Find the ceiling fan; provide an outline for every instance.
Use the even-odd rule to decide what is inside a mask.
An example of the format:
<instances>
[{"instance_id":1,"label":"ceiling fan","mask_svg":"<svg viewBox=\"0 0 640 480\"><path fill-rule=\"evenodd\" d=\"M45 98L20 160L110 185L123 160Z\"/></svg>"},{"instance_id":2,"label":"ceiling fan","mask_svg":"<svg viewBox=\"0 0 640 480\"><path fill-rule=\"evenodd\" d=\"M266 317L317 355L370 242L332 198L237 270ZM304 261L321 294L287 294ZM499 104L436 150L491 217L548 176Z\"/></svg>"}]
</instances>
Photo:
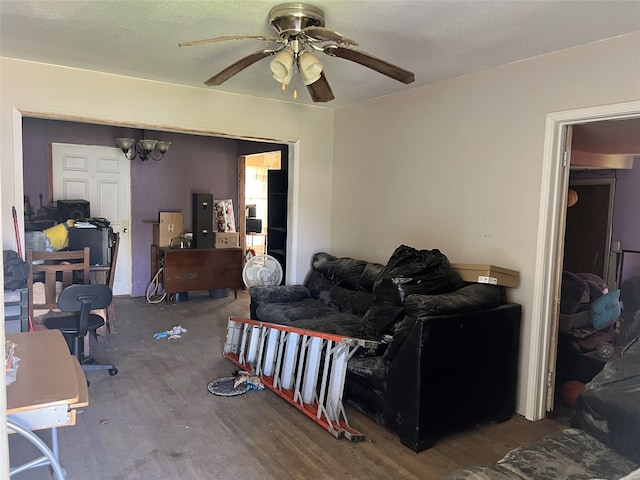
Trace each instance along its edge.
<instances>
[{"instance_id":1,"label":"ceiling fan","mask_svg":"<svg viewBox=\"0 0 640 480\"><path fill-rule=\"evenodd\" d=\"M271 8L268 19L269 23L278 32L278 36L250 35L224 36L201 40L179 43L179 46L192 46L238 39L254 39L274 43L273 47L259 50L235 62L204 82L208 87L220 85L253 64L266 57L276 55L270 64L274 80L282 84L283 89L289 84L295 72L299 74L307 88L314 102L327 102L335 98L323 70L322 64L310 51L321 52L331 56L348 60L373 70L405 84L413 83L415 79L414 73L368 54L348 47L359 43L325 27L324 12L318 8L304 3L285 3Z\"/></svg>"}]
</instances>

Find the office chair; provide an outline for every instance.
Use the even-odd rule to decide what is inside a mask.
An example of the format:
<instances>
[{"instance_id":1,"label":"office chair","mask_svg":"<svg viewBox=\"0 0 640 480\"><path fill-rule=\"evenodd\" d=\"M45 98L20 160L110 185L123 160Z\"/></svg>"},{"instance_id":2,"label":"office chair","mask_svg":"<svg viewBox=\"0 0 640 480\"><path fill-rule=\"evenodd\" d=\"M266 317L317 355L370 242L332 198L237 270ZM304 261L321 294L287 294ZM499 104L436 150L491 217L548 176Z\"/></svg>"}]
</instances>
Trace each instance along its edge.
<instances>
[{"instance_id":1,"label":"office chair","mask_svg":"<svg viewBox=\"0 0 640 480\"><path fill-rule=\"evenodd\" d=\"M46 319L44 323L47 328L60 330L66 338L71 339L71 353L75 355L84 370L89 371L107 369L112 377L119 372L113 364L98 364L91 356L84 358L83 352L84 338L88 332L97 330L106 323L100 315L89 313L95 309L107 308L112 302L112 292L108 285L102 284L91 284L87 285L71 284L60 293L57 304L58 308L63 312L78 312L73 315L52 317Z\"/></svg>"}]
</instances>

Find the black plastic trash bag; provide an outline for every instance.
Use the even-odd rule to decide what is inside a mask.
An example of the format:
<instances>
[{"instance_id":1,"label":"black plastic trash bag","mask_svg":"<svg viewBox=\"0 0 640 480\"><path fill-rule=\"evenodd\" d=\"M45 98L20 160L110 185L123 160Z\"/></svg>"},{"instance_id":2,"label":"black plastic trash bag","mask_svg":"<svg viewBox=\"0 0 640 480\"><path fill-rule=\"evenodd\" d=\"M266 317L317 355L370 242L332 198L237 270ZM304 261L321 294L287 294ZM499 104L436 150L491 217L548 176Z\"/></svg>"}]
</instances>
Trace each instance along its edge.
<instances>
[{"instance_id":1,"label":"black plastic trash bag","mask_svg":"<svg viewBox=\"0 0 640 480\"><path fill-rule=\"evenodd\" d=\"M450 292L462 287L464 283L460 276L451 266L446 256L436 249L430 250L419 250L402 244L393 253L374 286L374 292L377 302L382 302L391 305L402 305L406 297L411 294L433 294Z\"/></svg>"},{"instance_id":2,"label":"black plastic trash bag","mask_svg":"<svg viewBox=\"0 0 640 480\"><path fill-rule=\"evenodd\" d=\"M29 267L26 262L19 257L16 251L10 250L3 250L4 290L13 290L21 288L26 288L27 284L27 280L29 273Z\"/></svg>"},{"instance_id":3,"label":"black plastic trash bag","mask_svg":"<svg viewBox=\"0 0 640 480\"><path fill-rule=\"evenodd\" d=\"M584 386L577 400L571 420L571 425L585 431L612 449L637 463L640 463L640 339L630 343L620 357L608 362L600 373Z\"/></svg>"}]
</instances>

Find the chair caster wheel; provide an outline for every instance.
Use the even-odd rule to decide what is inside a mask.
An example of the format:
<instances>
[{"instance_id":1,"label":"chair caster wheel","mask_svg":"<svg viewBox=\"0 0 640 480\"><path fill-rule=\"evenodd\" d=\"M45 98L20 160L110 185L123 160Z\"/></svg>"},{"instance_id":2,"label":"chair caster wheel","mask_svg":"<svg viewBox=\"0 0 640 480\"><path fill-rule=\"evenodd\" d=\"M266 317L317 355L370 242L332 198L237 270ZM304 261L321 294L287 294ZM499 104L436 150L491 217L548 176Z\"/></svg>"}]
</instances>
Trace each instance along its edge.
<instances>
[{"instance_id":1,"label":"chair caster wheel","mask_svg":"<svg viewBox=\"0 0 640 480\"><path fill-rule=\"evenodd\" d=\"M110 376L114 376L118 373L118 369L114 367L114 368L108 370L108 371L110 375Z\"/></svg>"}]
</instances>

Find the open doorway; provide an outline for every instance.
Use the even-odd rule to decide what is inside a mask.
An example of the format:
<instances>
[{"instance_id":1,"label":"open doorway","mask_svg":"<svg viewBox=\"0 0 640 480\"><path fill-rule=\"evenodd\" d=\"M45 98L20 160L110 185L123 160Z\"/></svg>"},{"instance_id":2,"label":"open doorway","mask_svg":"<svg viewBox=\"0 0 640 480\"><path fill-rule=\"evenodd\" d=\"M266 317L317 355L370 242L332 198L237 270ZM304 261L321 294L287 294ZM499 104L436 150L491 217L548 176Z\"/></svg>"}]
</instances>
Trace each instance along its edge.
<instances>
[{"instance_id":1,"label":"open doorway","mask_svg":"<svg viewBox=\"0 0 640 480\"><path fill-rule=\"evenodd\" d=\"M640 139L637 134L640 130L640 119L612 120L573 125L570 161L570 173L568 177L565 224L560 231L558 262L562 270L558 277L559 318L552 318L552 333L550 338L549 379L547 398L547 409L556 418L570 415L571 398L565 398L564 386L574 383L587 383L601 370L609 359L616 356L628 340L622 313L615 322L604 325L594 319L590 308L598 299L617 298L620 284L619 253L622 249L631 250L640 248L640 222L637 215L638 196L635 192L640 191ZM597 347L602 344L610 345L612 355L600 353ZM640 269L633 274L640 276ZM617 189L618 181L622 187Z\"/></svg>"},{"instance_id":2,"label":"open doorway","mask_svg":"<svg viewBox=\"0 0 640 480\"><path fill-rule=\"evenodd\" d=\"M269 253L269 239L270 225L273 221L272 214L274 205L270 205L270 197L273 201L269 186L270 171L280 171L282 167L282 160L281 151L277 150L270 152L241 156L239 160L240 202L241 244L247 256L253 256Z\"/></svg>"}]
</instances>

